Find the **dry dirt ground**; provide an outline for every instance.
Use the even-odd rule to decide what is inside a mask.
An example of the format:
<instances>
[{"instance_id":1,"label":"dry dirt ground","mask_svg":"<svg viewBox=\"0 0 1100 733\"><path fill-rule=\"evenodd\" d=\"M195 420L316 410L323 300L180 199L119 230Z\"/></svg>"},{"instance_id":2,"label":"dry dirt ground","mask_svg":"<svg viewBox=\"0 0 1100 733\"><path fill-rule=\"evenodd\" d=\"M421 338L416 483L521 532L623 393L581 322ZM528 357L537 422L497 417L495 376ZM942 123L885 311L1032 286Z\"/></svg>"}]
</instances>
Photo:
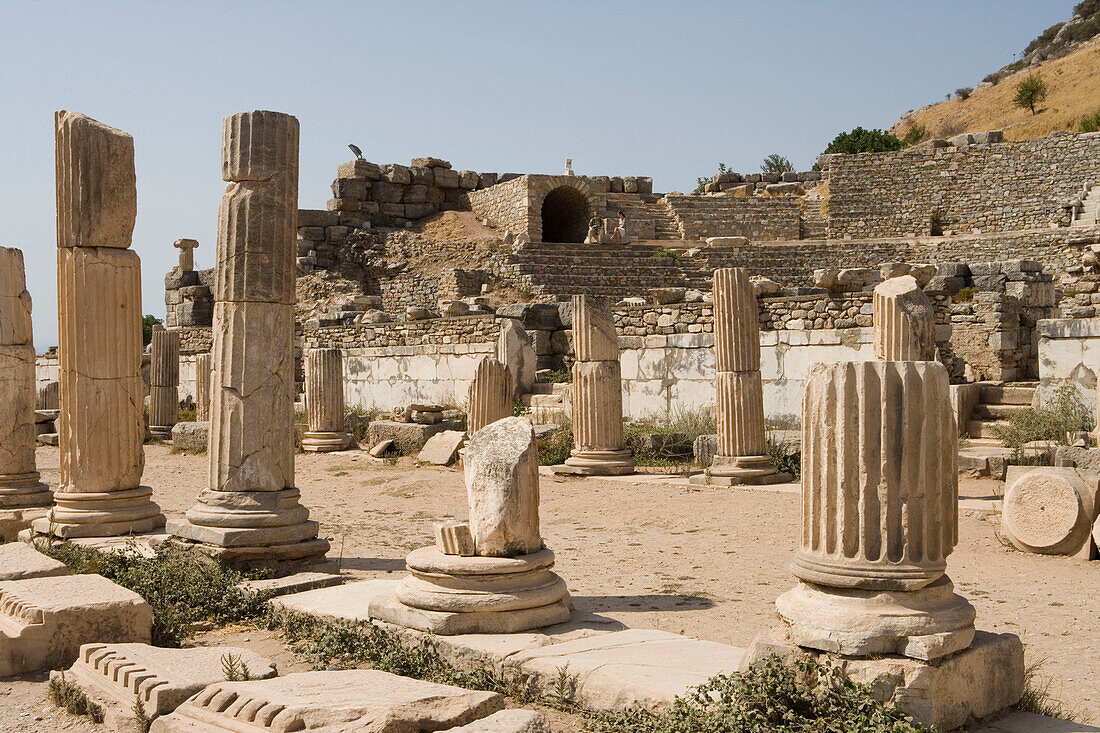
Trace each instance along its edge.
<instances>
[{"instance_id":1,"label":"dry dirt ground","mask_svg":"<svg viewBox=\"0 0 1100 733\"><path fill-rule=\"evenodd\" d=\"M788 567L795 551L799 510L797 494L772 490L687 487L662 478L638 476L629 481L542 477L542 529L579 608L612 617L631 627L656 628L740 646L747 645L759 630L775 622L773 601L794 583ZM977 607L979 629L1018 633L1026 645L1028 662L1043 661L1042 674L1052 680L1052 693L1084 717L1100 718L1100 563L1025 554L1007 549L995 535L996 517L962 511L959 544L948 565L957 589ZM462 475L458 470L372 464L359 452L298 456L297 481L304 498L346 572L366 578L401 573L406 552L430 543L433 520L466 517L466 501ZM148 446L145 479L168 516L186 511L207 479L207 457L172 454L165 446ZM0 731L97 730L50 709L41 675L30 679L0 680ZM283 671L294 671L296 662L276 642L254 629L212 633L199 642L246 638L277 656ZM963 480L959 493L970 498L992 496L997 483L990 480ZM47 481L57 483L57 448L38 449L39 467ZM562 719L562 730L574 729L574 721Z\"/></svg>"}]
</instances>

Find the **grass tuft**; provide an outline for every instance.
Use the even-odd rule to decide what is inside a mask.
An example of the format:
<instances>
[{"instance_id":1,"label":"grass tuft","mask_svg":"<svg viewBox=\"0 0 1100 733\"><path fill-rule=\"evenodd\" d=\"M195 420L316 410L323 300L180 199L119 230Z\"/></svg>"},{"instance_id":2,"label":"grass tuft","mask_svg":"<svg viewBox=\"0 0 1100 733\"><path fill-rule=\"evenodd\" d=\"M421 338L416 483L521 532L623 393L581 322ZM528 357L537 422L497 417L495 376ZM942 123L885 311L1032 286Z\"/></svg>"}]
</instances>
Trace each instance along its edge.
<instances>
[{"instance_id":1,"label":"grass tuft","mask_svg":"<svg viewBox=\"0 0 1100 733\"><path fill-rule=\"evenodd\" d=\"M47 692L48 699L55 705L64 709L72 715L89 717L94 723L102 723L104 719L103 710L101 706L87 698L84 692L75 684L66 680L63 673L57 678L51 678L48 683Z\"/></svg>"}]
</instances>

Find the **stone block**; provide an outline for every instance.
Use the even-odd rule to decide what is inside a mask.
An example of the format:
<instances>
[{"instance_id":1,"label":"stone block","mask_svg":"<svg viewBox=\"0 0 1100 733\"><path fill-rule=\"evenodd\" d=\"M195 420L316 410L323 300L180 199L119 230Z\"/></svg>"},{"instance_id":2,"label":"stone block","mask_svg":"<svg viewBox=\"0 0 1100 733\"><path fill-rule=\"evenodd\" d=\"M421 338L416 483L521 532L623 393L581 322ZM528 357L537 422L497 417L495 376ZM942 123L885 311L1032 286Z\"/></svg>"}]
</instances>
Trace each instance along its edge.
<instances>
[{"instance_id":1,"label":"stone block","mask_svg":"<svg viewBox=\"0 0 1100 733\"><path fill-rule=\"evenodd\" d=\"M436 434L446 430L459 430L463 428L462 424L452 421L445 421L431 425L425 425L407 422L398 422L387 420L374 420L368 427L368 444L375 445L385 440L392 440L394 446L401 455L409 455L418 453L424 446L428 439Z\"/></svg>"},{"instance_id":2,"label":"stone block","mask_svg":"<svg viewBox=\"0 0 1100 733\"><path fill-rule=\"evenodd\" d=\"M459 188L461 180L458 172L449 169L441 168L434 168L434 187L445 190Z\"/></svg>"},{"instance_id":3,"label":"stone block","mask_svg":"<svg viewBox=\"0 0 1100 733\"><path fill-rule=\"evenodd\" d=\"M23 542L8 542L0 546L0 581L8 581L32 578L51 577L70 575L70 570L62 563L38 551L31 546Z\"/></svg>"},{"instance_id":4,"label":"stone block","mask_svg":"<svg viewBox=\"0 0 1100 733\"><path fill-rule=\"evenodd\" d=\"M540 713L533 711L518 709L511 709L501 711L470 724L456 728L448 729L447 733L551 733L549 721Z\"/></svg>"},{"instance_id":5,"label":"stone block","mask_svg":"<svg viewBox=\"0 0 1100 733\"><path fill-rule=\"evenodd\" d=\"M921 723L942 730L950 730L1005 709L1017 703L1023 691L1024 673L1023 647L1017 635L978 632L969 648L931 663L892 656L862 660L849 659L841 661L841 666L852 680L872 686L877 697L895 706Z\"/></svg>"},{"instance_id":6,"label":"stone block","mask_svg":"<svg viewBox=\"0 0 1100 733\"><path fill-rule=\"evenodd\" d=\"M506 666L529 679L537 689L549 692L561 669L567 667L570 674L576 676L576 702L597 709L615 709L638 705L653 709L667 708L676 696L683 696L692 688L719 674L729 674L738 671L745 650L714 642L697 640L663 631L643 629L628 629L521 651L507 658Z\"/></svg>"},{"instance_id":7,"label":"stone block","mask_svg":"<svg viewBox=\"0 0 1100 733\"><path fill-rule=\"evenodd\" d=\"M173 448L178 451L192 453L203 453L207 451L208 446L209 422L181 422L173 426L171 434Z\"/></svg>"},{"instance_id":8,"label":"stone block","mask_svg":"<svg viewBox=\"0 0 1100 733\"><path fill-rule=\"evenodd\" d=\"M476 722L503 709L506 700L499 693L474 691L407 678L376 670L346 670L296 673L261 681L223 682L212 684L184 703L172 714L155 720L150 733L188 733L224 731L228 733L247 730L298 731L308 730L312 733L338 733L350 731L440 731ZM255 725L256 720L266 721L262 728Z\"/></svg>"},{"instance_id":9,"label":"stone block","mask_svg":"<svg viewBox=\"0 0 1100 733\"><path fill-rule=\"evenodd\" d=\"M338 223L338 213L326 210L313 210L299 209L297 223L299 227L327 227Z\"/></svg>"},{"instance_id":10,"label":"stone block","mask_svg":"<svg viewBox=\"0 0 1100 733\"><path fill-rule=\"evenodd\" d=\"M456 460L458 451L465 439L464 431L446 430L431 436L425 443L417 457L417 462L443 466L449 466Z\"/></svg>"},{"instance_id":11,"label":"stone block","mask_svg":"<svg viewBox=\"0 0 1100 733\"><path fill-rule=\"evenodd\" d=\"M478 556L507 557L530 554L543 549L543 542L539 527L539 499L538 450L531 423L523 417L509 417L490 424L473 434L467 444L464 458L465 478L470 509L470 528Z\"/></svg>"},{"instance_id":12,"label":"stone block","mask_svg":"<svg viewBox=\"0 0 1100 733\"><path fill-rule=\"evenodd\" d=\"M434 525L435 545L442 554L469 557L475 555L475 542L468 523L455 521L439 522Z\"/></svg>"},{"instance_id":13,"label":"stone block","mask_svg":"<svg viewBox=\"0 0 1100 733\"><path fill-rule=\"evenodd\" d=\"M451 169L452 165L451 163L445 160L433 157L420 157L411 159L411 165L414 166L424 167L434 169Z\"/></svg>"},{"instance_id":14,"label":"stone block","mask_svg":"<svg viewBox=\"0 0 1100 733\"><path fill-rule=\"evenodd\" d=\"M74 575L58 577L44 577L0 582L0 676L20 674L42 669L53 669L73 662L82 644L97 642L150 642L152 609L140 596L98 575Z\"/></svg>"},{"instance_id":15,"label":"stone block","mask_svg":"<svg viewBox=\"0 0 1100 733\"><path fill-rule=\"evenodd\" d=\"M411 175L408 167L398 164L387 164L381 166L382 178L389 182L394 184L407 185L411 182Z\"/></svg>"},{"instance_id":16,"label":"stone block","mask_svg":"<svg viewBox=\"0 0 1100 733\"><path fill-rule=\"evenodd\" d=\"M231 657L246 666L251 679L258 680L274 677L277 673L274 662L246 649L230 647L201 647L185 649L161 648L139 643L92 643L81 646L77 660L67 672L53 671L50 679L63 679L78 686L90 700L104 707L104 724L116 731L138 730L134 707L139 700L146 716L151 720L171 713L188 698L207 687L225 680L224 663Z\"/></svg>"},{"instance_id":17,"label":"stone block","mask_svg":"<svg viewBox=\"0 0 1100 733\"><path fill-rule=\"evenodd\" d=\"M381 176L381 172L378 165L362 159L355 159L339 165L337 174L339 178L356 178L368 180L378 180Z\"/></svg>"},{"instance_id":18,"label":"stone block","mask_svg":"<svg viewBox=\"0 0 1100 733\"><path fill-rule=\"evenodd\" d=\"M473 190L478 187L479 179L479 175L477 172L466 170L458 171L459 179L459 185L462 189L469 190Z\"/></svg>"},{"instance_id":19,"label":"stone block","mask_svg":"<svg viewBox=\"0 0 1100 733\"><path fill-rule=\"evenodd\" d=\"M367 198L370 186L366 180L358 178L338 178L332 184L331 188L334 198L339 199L362 199Z\"/></svg>"}]
</instances>

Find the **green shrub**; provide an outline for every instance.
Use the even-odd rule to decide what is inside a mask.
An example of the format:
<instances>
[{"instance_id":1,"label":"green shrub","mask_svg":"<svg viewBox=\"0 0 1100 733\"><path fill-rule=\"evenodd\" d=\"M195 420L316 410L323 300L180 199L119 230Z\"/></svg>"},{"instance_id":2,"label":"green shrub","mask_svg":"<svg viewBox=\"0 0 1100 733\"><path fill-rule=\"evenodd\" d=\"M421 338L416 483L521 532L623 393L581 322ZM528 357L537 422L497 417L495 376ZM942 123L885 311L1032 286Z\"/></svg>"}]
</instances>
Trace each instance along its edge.
<instances>
[{"instance_id":1,"label":"green shrub","mask_svg":"<svg viewBox=\"0 0 1100 733\"><path fill-rule=\"evenodd\" d=\"M697 185L693 192L695 194L701 194L705 192L706 185L712 181L712 177L697 177ZM727 172L730 170L725 163L718 163L718 172L719 174Z\"/></svg>"},{"instance_id":2,"label":"green shrub","mask_svg":"<svg viewBox=\"0 0 1100 733\"><path fill-rule=\"evenodd\" d=\"M352 668L365 664L377 669L402 676L477 690L503 691L506 686L503 677L484 667L467 670L456 667L442 658L428 636L417 642L407 641L397 632L382 628L368 621L346 620L325 620L309 615L291 612L271 612L265 619L268 628L280 630L294 651L318 669L333 667Z\"/></svg>"},{"instance_id":3,"label":"green shrub","mask_svg":"<svg viewBox=\"0 0 1100 733\"><path fill-rule=\"evenodd\" d=\"M1062 44L1070 44L1084 42L1100 34L1100 14L1094 13L1082 22L1069 25L1066 29L1061 40Z\"/></svg>"},{"instance_id":4,"label":"green shrub","mask_svg":"<svg viewBox=\"0 0 1100 733\"><path fill-rule=\"evenodd\" d=\"M562 369L560 370L552 370L542 376L540 381L544 383L571 383L573 380L573 375L571 369Z\"/></svg>"},{"instance_id":5,"label":"green shrub","mask_svg":"<svg viewBox=\"0 0 1100 733\"><path fill-rule=\"evenodd\" d=\"M1076 388L1071 384L1064 384L1058 388L1049 402L1040 408L1028 408L1012 414L1004 425L993 425L991 429L995 438L1012 451L1011 462L1025 465L1044 465L1034 463L1034 458L1029 459L1023 450L1028 443L1043 442L1053 445L1069 445L1077 432L1091 431L1094 426L1092 411L1080 400Z\"/></svg>"},{"instance_id":6,"label":"green shrub","mask_svg":"<svg viewBox=\"0 0 1100 733\"><path fill-rule=\"evenodd\" d=\"M866 130L861 127L857 127L850 131L838 134L825 150L825 154L839 153L850 154L873 152L884 152L901 150L904 146L901 140L891 133L878 129Z\"/></svg>"},{"instance_id":7,"label":"green shrub","mask_svg":"<svg viewBox=\"0 0 1100 733\"><path fill-rule=\"evenodd\" d=\"M1059 22L1049 27L1042 33L1028 44L1024 51L1024 57L1034 51L1053 42L1057 34L1065 24L1065 22Z\"/></svg>"},{"instance_id":8,"label":"green shrub","mask_svg":"<svg viewBox=\"0 0 1100 733\"><path fill-rule=\"evenodd\" d=\"M801 475L801 453L786 441L775 441L769 436L766 442L766 450L777 470L782 473L788 473L797 481Z\"/></svg>"},{"instance_id":9,"label":"green shrub","mask_svg":"<svg viewBox=\"0 0 1100 733\"><path fill-rule=\"evenodd\" d=\"M1100 107L1090 114L1083 116L1078 122L1078 132L1085 133L1096 132L1100 131Z\"/></svg>"},{"instance_id":10,"label":"green shrub","mask_svg":"<svg viewBox=\"0 0 1100 733\"><path fill-rule=\"evenodd\" d=\"M927 128L923 124L917 123L912 123L907 129L905 133L901 139L904 146L908 147L917 144L926 138L927 132Z\"/></svg>"},{"instance_id":11,"label":"green shrub","mask_svg":"<svg viewBox=\"0 0 1100 733\"><path fill-rule=\"evenodd\" d=\"M973 91L973 87L962 87L955 90L955 96L962 100L967 100Z\"/></svg>"},{"instance_id":12,"label":"green shrub","mask_svg":"<svg viewBox=\"0 0 1100 733\"><path fill-rule=\"evenodd\" d=\"M143 344L144 346L148 346L151 342L153 326L163 324L162 320L153 315L145 315L142 320Z\"/></svg>"},{"instance_id":13,"label":"green shrub","mask_svg":"<svg viewBox=\"0 0 1100 733\"><path fill-rule=\"evenodd\" d=\"M539 459L539 465L560 465L569 457L574 445L571 421L565 418L559 429L538 441Z\"/></svg>"},{"instance_id":14,"label":"green shrub","mask_svg":"<svg viewBox=\"0 0 1100 733\"><path fill-rule=\"evenodd\" d=\"M765 157L760 168L763 173L785 173L794 171L794 166L788 158L777 153L773 153Z\"/></svg>"},{"instance_id":15,"label":"green shrub","mask_svg":"<svg viewBox=\"0 0 1100 733\"><path fill-rule=\"evenodd\" d=\"M66 542L39 542L36 546L41 551L62 562L76 573L92 573L101 575L135 592L150 604L153 610L152 642L157 646L177 647L189 636L193 624L206 621L221 625L257 617L265 612L269 595L265 593L249 593L236 587L245 576L197 553L170 543L163 544L150 556L143 555L135 545L115 551L106 552Z\"/></svg>"},{"instance_id":16,"label":"green shrub","mask_svg":"<svg viewBox=\"0 0 1100 733\"><path fill-rule=\"evenodd\" d=\"M88 699L84 692L77 685L66 680L62 672L58 678L51 678L48 683L47 692L48 699L55 705L64 709L72 715L87 716L95 723L102 723L104 719L103 710L98 704Z\"/></svg>"},{"instance_id":17,"label":"green shrub","mask_svg":"<svg viewBox=\"0 0 1100 733\"><path fill-rule=\"evenodd\" d=\"M652 258L661 258L670 259L675 261L679 261L683 258L683 254L679 251L663 247L659 247L649 256Z\"/></svg>"},{"instance_id":18,"label":"green shrub","mask_svg":"<svg viewBox=\"0 0 1100 733\"><path fill-rule=\"evenodd\" d=\"M1016 93L1013 99L1013 105L1018 108L1029 108L1033 115L1037 113L1036 106L1046 98L1048 90L1046 85L1041 76L1038 72L1033 72L1016 84Z\"/></svg>"},{"instance_id":19,"label":"green shrub","mask_svg":"<svg viewBox=\"0 0 1100 733\"><path fill-rule=\"evenodd\" d=\"M758 662L744 672L714 677L682 698L677 698L667 710L655 713L637 707L607 712L588 712L589 730L599 733L697 733L918 733L928 730L909 721L903 713L878 701L870 687L852 682L837 668L806 660L789 667L773 656Z\"/></svg>"}]
</instances>

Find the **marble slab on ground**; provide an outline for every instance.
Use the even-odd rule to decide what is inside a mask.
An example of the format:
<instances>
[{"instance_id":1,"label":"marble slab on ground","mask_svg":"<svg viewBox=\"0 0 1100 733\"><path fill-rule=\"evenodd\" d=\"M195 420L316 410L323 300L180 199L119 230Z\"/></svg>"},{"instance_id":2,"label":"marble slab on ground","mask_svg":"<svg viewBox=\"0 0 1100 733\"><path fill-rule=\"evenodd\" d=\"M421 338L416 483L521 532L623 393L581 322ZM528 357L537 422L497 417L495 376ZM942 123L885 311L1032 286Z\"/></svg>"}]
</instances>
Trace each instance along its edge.
<instances>
[{"instance_id":1,"label":"marble slab on ground","mask_svg":"<svg viewBox=\"0 0 1100 733\"><path fill-rule=\"evenodd\" d=\"M969 733L1100 733L1100 728L1089 725L1067 721L1025 712L1015 712L1000 720L976 727Z\"/></svg>"},{"instance_id":2,"label":"marble slab on ground","mask_svg":"<svg viewBox=\"0 0 1100 733\"><path fill-rule=\"evenodd\" d=\"M89 574L39 578L0 582L0 677L45 669L56 669L70 664L75 660L82 645L95 642L149 642L153 615L151 607L137 594L98 575Z\"/></svg>"},{"instance_id":3,"label":"marble slab on ground","mask_svg":"<svg viewBox=\"0 0 1100 733\"><path fill-rule=\"evenodd\" d=\"M220 682L209 686L182 704L176 711L153 722L150 733L175 733L265 731L289 731L308 730L314 733L341 733L349 731L441 731L482 720L504 708L504 697L498 693L473 691L403 677L376 670L347 670L297 673L262 681Z\"/></svg>"},{"instance_id":4,"label":"marble slab on ground","mask_svg":"<svg viewBox=\"0 0 1100 733\"><path fill-rule=\"evenodd\" d=\"M18 580L27 578L54 577L72 574L70 570L63 563L40 552L31 546L22 542L11 542L0 545L0 581Z\"/></svg>"},{"instance_id":5,"label":"marble slab on ground","mask_svg":"<svg viewBox=\"0 0 1100 733\"><path fill-rule=\"evenodd\" d=\"M315 572L307 571L292 574L283 577L243 581L237 585L242 589L253 592L268 592L272 597L276 597L318 589L341 585L346 582L347 578L336 573Z\"/></svg>"},{"instance_id":6,"label":"marble slab on ground","mask_svg":"<svg viewBox=\"0 0 1100 733\"><path fill-rule=\"evenodd\" d=\"M368 610L373 601L392 596L399 581L395 579L355 581L338 587L324 588L272 599L272 606L279 610L302 613L319 617L348 620L373 621L379 625L399 632L415 642L428 636L441 655L453 664L464 667L487 666L500 670L510 656L521 651L582 637L607 633L623 628L622 624L613 619L575 610L571 622L533 631L503 634L467 634L451 636L436 636L371 619Z\"/></svg>"},{"instance_id":7,"label":"marble slab on ground","mask_svg":"<svg viewBox=\"0 0 1100 733\"><path fill-rule=\"evenodd\" d=\"M629 629L591 637L573 640L518 652L508 658L505 665L529 676L540 689L549 692L563 667L576 679L575 700L594 709L614 709L639 705L652 709L667 707L675 697L685 695L689 689L716 675L738 672L745 650L715 642L699 640L659 630L643 629Z\"/></svg>"},{"instance_id":8,"label":"marble slab on ground","mask_svg":"<svg viewBox=\"0 0 1100 733\"><path fill-rule=\"evenodd\" d=\"M550 725L545 716L538 712L519 709L511 709L501 711L487 717L464 726L449 729L442 733L551 733Z\"/></svg>"},{"instance_id":9,"label":"marble slab on ground","mask_svg":"<svg viewBox=\"0 0 1100 733\"><path fill-rule=\"evenodd\" d=\"M67 672L51 671L51 679L60 678L77 685L90 699L103 707L105 725L120 733L139 730L135 712L136 701L140 701L144 714L151 719L171 713L188 698L208 686L225 680L227 661L246 666L250 679L267 679L277 675L275 663L249 650L231 647L203 647L183 649L161 648L139 643L107 644L94 643L82 645L77 660Z\"/></svg>"}]
</instances>

